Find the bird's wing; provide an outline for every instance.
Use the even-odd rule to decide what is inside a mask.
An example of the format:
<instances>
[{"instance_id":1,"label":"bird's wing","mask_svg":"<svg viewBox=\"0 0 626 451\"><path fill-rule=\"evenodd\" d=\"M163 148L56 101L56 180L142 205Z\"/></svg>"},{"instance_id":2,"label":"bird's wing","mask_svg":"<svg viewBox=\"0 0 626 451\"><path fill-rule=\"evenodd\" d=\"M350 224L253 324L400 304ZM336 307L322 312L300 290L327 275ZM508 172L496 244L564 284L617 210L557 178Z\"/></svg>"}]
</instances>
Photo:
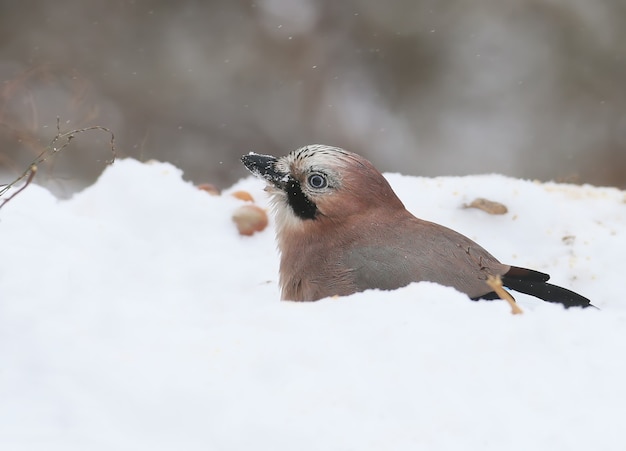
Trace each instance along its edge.
<instances>
[{"instance_id":1,"label":"bird's wing","mask_svg":"<svg viewBox=\"0 0 626 451\"><path fill-rule=\"evenodd\" d=\"M480 246L468 238L452 230L434 223L411 218L392 225L376 235L382 238L363 237L343 253L343 265L352 269L355 286L360 290L371 288L393 289L418 281L430 281L453 287L471 297L479 297L491 291L485 280L489 274L505 274L509 269L509 265L504 265Z\"/></svg>"}]
</instances>

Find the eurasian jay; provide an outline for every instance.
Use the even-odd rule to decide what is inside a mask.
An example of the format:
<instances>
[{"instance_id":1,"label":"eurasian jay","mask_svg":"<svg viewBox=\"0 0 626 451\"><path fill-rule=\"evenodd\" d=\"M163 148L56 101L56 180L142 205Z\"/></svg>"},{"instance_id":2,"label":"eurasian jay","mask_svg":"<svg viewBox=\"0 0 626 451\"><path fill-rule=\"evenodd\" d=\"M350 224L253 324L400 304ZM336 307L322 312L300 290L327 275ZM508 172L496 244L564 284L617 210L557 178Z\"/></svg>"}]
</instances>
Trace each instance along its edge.
<instances>
[{"instance_id":1,"label":"eurasian jay","mask_svg":"<svg viewBox=\"0 0 626 451\"><path fill-rule=\"evenodd\" d=\"M243 164L254 174L267 182L275 217L278 247L281 255L280 270L280 286L283 300L312 301L335 295L342 296L369 289L391 290L419 281L429 281L456 288L474 300L498 298L486 281L488 275L500 276L504 287L569 307L576 306L587 307L591 305L588 299L567 289L547 283L549 275L533 270L503 264L474 241L444 226L416 218L405 207L382 174L365 158L342 149L323 145L308 145L279 158L251 153L242 157Z\"/></svg>"}]
</instances>

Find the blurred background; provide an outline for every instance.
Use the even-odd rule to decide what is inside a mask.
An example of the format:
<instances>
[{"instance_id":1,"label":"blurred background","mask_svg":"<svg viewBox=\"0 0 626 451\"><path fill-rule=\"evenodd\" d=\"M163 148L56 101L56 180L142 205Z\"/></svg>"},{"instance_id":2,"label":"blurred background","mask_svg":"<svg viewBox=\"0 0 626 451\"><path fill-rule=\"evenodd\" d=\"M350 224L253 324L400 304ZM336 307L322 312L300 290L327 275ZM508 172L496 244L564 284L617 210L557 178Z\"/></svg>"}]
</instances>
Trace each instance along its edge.
<instances>
[{"instance_id":1,"label":"blurred background","mask_svg":"<svg viewBox=\"0 0 626 451\"><path fill-rule=\"evenodd\" d=\"M174 1L140 0L1 1L0 7L0 183L7 183L21 173L56 135L56 118L60 116L62 131L97 125L113 130L119 156L169 161L183 169L188 180L224 187L247 175L238 158L249 151L279 155L306 144L321 143L343 147L366 156L382 171L428 176L496 173L525 178L626 187L626 2L622 0L397 0L391 1L369 0L182 0ZM36 180L62 197L95 180L110 157L109 135L94 131L77 135L69 147L42 166Z\"/></svg>"}]
</instances>

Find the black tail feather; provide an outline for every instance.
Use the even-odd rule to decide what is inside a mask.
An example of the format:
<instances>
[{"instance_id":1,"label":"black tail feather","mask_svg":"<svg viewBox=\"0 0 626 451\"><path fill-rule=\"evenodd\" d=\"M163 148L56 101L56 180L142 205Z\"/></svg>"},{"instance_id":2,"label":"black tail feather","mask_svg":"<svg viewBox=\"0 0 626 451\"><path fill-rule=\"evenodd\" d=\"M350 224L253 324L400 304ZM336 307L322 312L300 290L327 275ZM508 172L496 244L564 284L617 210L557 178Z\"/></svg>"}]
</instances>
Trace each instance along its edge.
<instances>
[{"instance_id":1,"label":"black tail feather","mask_svg":"<svg viewBox=\"0 0 626 451\"><path fill-rule=\"evenodd\" d=\"M503 276L524 280L529 280L537 282L545 282L550 279L550 275L537 271L525 268L518 267L514 266L510 266L509 271Z\"/></svg>"},{"instance_id":2,"label":"black tail feather","mask_svg":"<svg viewBox=\"0 0 626 451\"><path fill-rule=\"evenodd\" d=\"M566 308L573 307L594 307L590 300L579 294L565 288L550 284L546 282L549 278L549 275L535 271L517 267L512 267L506 274L502 276L502 284L507 287L513 290L540 298L544 301L563 304Z\"/></svg>"},{"instance_id":3,"label":"black tail feather","mask_svg":"<svg viewBox=\"0 0 626 451\"><path fill-rule=\"evenodd\" d=\"M591 304L590 300L579 294L567 289L551 284L546 282L551 277L547 274L524 268L512 266L506 274L501 276L502 284L508 288L526 294L534 296L547 302L563 304L566 308L573 307L578 307L587 308L587 307L598 308ZM476 300L488 300L499 299L499 295L494 292L489 292L484 295L471 299Z\"/></svg>"}]
</instances>

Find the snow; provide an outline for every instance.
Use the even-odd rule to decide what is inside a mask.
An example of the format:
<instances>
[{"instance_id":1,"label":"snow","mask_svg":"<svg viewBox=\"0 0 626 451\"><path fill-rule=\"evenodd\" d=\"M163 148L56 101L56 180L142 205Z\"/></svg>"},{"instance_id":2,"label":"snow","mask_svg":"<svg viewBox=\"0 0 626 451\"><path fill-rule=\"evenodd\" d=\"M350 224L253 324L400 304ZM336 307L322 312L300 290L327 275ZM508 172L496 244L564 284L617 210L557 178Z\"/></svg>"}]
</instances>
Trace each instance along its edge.
<instances>
[{"instance_id":1,"label":"snow","mask_svg":"<svg viewBox=\"0 0 626 451\"><path fill-rule=\"evenodd\" d=\"M261 207L268 207L262 182L249 176L219 196L212 196L183 180L181 171L169 164L125 159L107 168L97 183L66 201L33 184L0 209L0 247L4 259L0 273L0 449L5 450L251 450L416 450L624 449L623 421L626 416L626 299L622 296L623 254L626 247L626 193L614 189L523 181L495 175L425 178L385 174L403 202L418 216L447 225L478 241L503 261L551 273L553 282L587 295L601 310L569 309L517 295L525 314L513 316L504 301L472 302L455 290L425 282L390 292L373 291L311 303L279 302L273 220L265 231L246 238L238 234L230 215L244 203L228 193L247 189ZM507 205L509 212L501 217L461 206L480 196Z\"/></svg>"}]
</instances>

